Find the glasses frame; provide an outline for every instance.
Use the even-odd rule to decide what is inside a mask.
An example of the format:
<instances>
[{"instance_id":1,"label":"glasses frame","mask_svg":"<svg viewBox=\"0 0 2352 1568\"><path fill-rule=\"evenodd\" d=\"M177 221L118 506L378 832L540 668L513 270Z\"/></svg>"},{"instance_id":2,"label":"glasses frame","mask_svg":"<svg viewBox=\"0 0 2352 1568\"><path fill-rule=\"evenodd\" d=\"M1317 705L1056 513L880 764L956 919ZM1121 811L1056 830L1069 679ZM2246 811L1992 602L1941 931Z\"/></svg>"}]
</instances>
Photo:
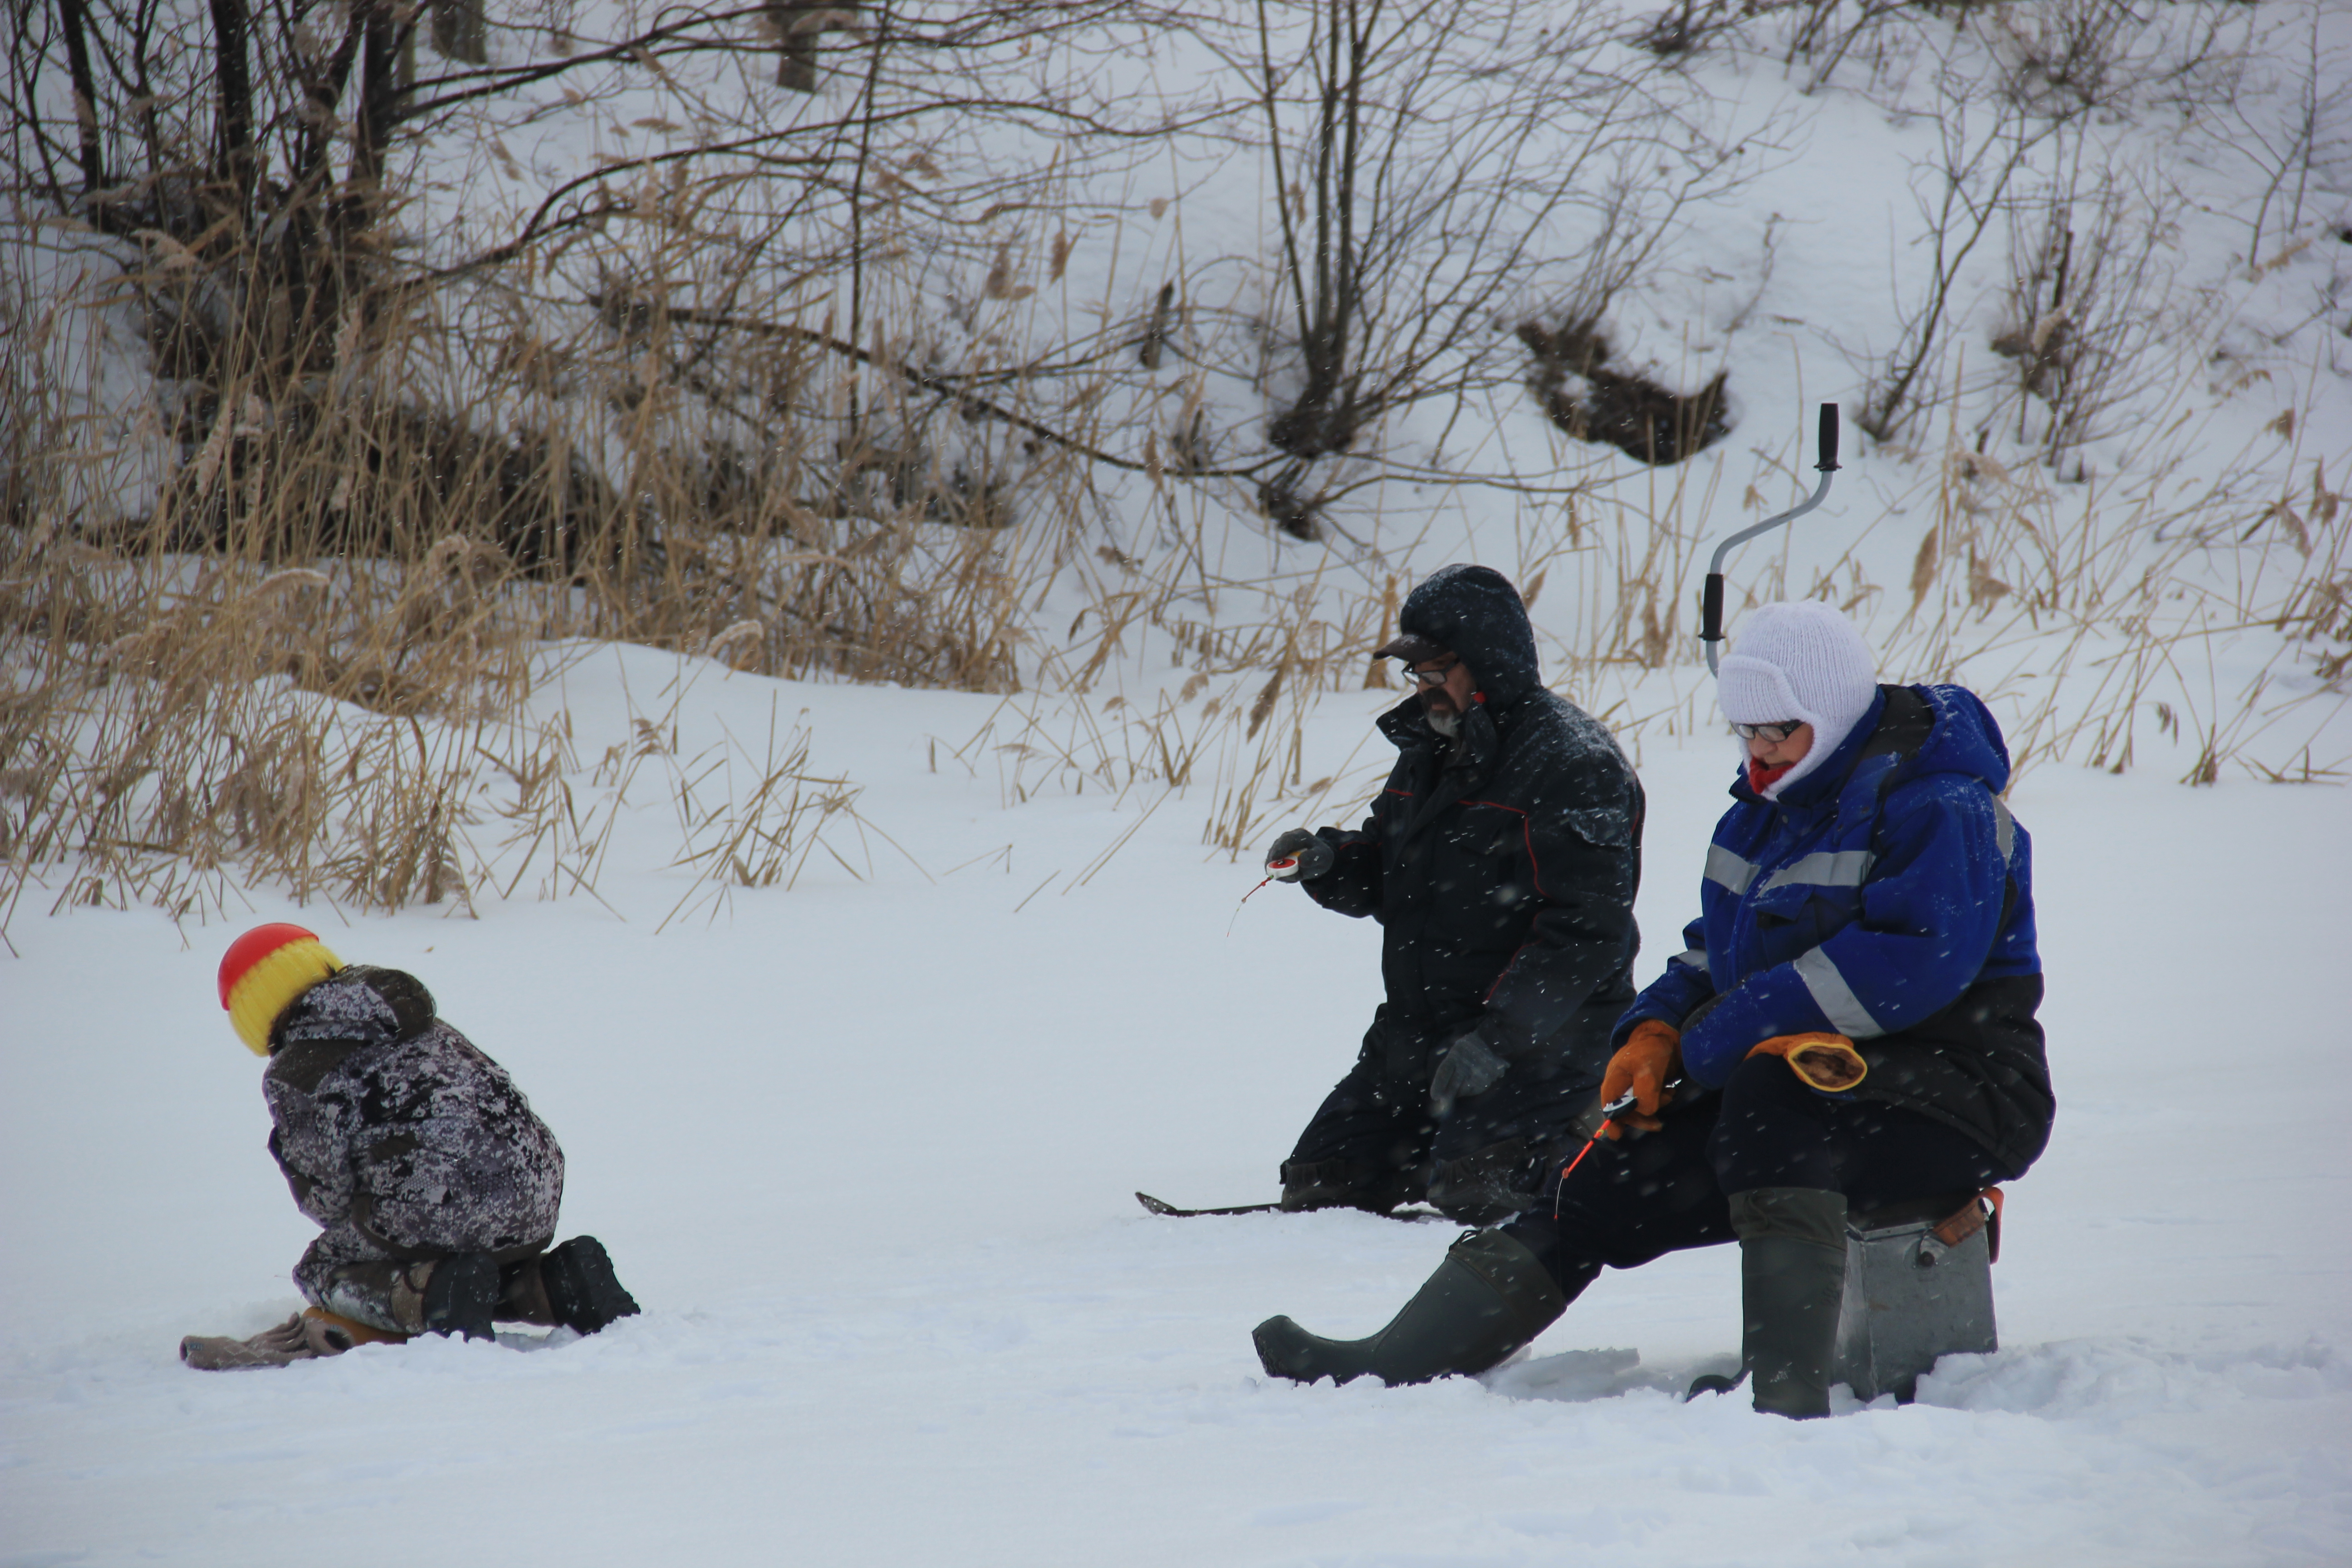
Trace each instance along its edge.
<instances>
[{"instance_id":1,"label":"glasses frame","mask_svg":"<svg viewBox=\"0 0 2352 1568\"><path fill-rule=\"evenodd\" d=\"M1797 720L1750 724L1734 722L1730 727L1735 735L1743 740L1753 740L1760 737L1775 742L1783 742L1791 738L1798 730L1806 726L1807 721Z\"/></svg>"},{"instance_id":2,"label":"glasses frame","mask_svg":"<svg viewBox=\"0 0 2352 1568\"><path fill-rule=\"evenodd\" d=\"M1401 679L1409 689L1417 691L1425 691L1443 685L1461 661L1456 657L1437 668L1424 670L1415 669L1410 664L1400 667Z\"/></svg>"}]
</instances>

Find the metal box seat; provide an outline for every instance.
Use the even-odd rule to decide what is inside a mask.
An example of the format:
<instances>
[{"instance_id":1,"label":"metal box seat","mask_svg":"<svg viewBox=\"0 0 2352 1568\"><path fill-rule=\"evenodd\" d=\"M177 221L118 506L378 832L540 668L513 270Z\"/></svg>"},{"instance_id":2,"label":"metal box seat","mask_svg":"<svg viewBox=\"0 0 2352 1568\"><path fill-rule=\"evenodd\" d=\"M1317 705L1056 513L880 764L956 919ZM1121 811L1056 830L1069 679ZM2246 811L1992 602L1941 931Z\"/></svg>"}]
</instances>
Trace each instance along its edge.
<instances>
[{"instance_id":1,"label":"metal box seat","mask_svg":"<svg viewBox=\"0 0 2352 1568\"><path fill-rule=\"evenodd\" d=\"M1889 1205L1848 1216L1847 1265L1832 1383L1843 1382L1864 1403L1890 1391L1906 1404L1915 1396L1916 1379L1946 1353L1990 1352L1998 1348L1990 1266L1998 1256L2001 1192L1998 1187Z\"/></svg>"}]
</instances>

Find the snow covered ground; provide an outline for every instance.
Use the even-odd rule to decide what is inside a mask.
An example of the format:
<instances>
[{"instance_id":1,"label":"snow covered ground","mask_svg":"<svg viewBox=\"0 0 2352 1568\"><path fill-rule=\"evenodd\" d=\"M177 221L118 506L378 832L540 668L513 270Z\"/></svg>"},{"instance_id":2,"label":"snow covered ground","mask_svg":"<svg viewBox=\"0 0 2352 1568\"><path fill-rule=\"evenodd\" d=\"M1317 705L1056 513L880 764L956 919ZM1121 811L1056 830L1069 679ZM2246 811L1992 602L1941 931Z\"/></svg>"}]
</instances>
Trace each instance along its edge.
<instances>
[{"instance_id":1,"label":"snow covered ground","mask_svg":"<svg viewBox=\"0 0 2352 1568\"><path fill-rule=\"evenodd\" d=\"M1254 876L1199 849L1202 798L1047 795L1008 806L992 767L953 763L995 699L769 681L643 652L598 651L536 699L572 710L583 759L629 733L621 676L641 710L686 667L680 751L805 710L814 765L857 780L860 813L906 850L833 834L858 878L819 853L796 888L738 894L730 915L658 925L686 890L664 802L636 799L593 899L352 920L254 893L251 916L184 931L147 910L16 921L0 998L0 1564L388 1563L2340 1563L2352 1560L2352 1215L2340 1120L2352 1090L2342 999L2352 801L2346 792L2040 767L2013 800L2034 835L2060 1121L2052 1152L2012 1193L1997 1286L2003 1350L1946 1362L1920 1395L1801 1426L1672 1391L1737 1353L1737 1258L1725 1249L1606 1277L1520 1361L1479 1382L1304 1389L1262 1377L1247 1331L1276 1310L1330 1332L1374 1329L1433 1266L1452 1231L1345 1214L1173 1221L1145 1216L1131 1191L1202 1203L1265 1199L1296 1130L1347 1062L1377 994L1376 932L1273 888L1235 910ZM182 1332L252 1332L299 1304L285 1274L309 1235L267 1155L257 1072L215 1005L213 969L234 931L275 917L310 922L343 957L413 969L455 1023L513 1071L571 1157L565 1230L602 1237L646 1311L593 1339L377 1347L281 1372L199 1375L173 1360ZM1675 946L1729 767L1727 742L1643 752L1650 795L1643 976ZM1324 700L1308 757L1338 766L1382 697Z\"/></svg>"}]
</instances>

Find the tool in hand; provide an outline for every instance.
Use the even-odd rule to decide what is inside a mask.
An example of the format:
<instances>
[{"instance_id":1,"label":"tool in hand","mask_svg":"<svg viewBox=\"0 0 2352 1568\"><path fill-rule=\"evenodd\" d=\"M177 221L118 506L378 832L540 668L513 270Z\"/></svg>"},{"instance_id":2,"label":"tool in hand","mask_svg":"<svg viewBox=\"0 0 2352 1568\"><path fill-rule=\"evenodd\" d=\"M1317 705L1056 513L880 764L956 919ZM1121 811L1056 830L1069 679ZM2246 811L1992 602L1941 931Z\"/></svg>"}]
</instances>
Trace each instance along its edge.
<instances>
[{"instance_id":1,"label":"tool in hand","mask_svg":"<svg viewBox=\"0 0 2352 1568\"><path fill-rule=\"evenodd\" d=\"M1275 879L1291 880L1296 879L1298 862L1297 855L1292 855L1284 858L1267 862L1265 868L1266 875L1246 893L1237 904L1234 921L1230 921L1226 935L1230 937L1241 906L1245 904L1255 892Z\"/></svg>"},{"instance_id":2,"label":"tool in hand","mask_svg":"<svg viewBox=\"0 0 2352 1568\"><path fill-rule=\"evenodd\" d=\"M1563 1167L1555 1193L1555 1218L1559 1214L1559 1194L1569 1175L1600 1141L1604 1131L1615 1117L1638 1107L1639 1090L1630 1089L1601 1108L1602 1117L1601 1125L1572 1159ZM1661 1104L1679 1083L1679 1079L1662 1088Z\"/></svg>"}]
</instances>

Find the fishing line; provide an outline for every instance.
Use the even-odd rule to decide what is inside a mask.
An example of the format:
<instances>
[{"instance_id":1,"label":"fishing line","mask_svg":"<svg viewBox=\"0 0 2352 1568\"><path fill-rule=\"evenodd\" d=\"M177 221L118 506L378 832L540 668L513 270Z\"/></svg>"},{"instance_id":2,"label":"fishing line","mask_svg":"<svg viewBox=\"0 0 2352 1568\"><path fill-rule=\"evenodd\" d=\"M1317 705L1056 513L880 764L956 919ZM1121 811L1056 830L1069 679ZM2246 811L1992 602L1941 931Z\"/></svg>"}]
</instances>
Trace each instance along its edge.
<instances>
[{"instance_id":1,"label":"fishing line","mask_svg":"<svg viewBox=\"0 0 2352 1568\"><path fill-rule=\"evenodd\" d=\"M1296 868L1297 862L1296 856L1282 861L1271 862L1267 866L1268 875L1248 891L1237 904L1233 919L1229 921L1228 930L1225 936L1229 939L1237 921L1240 910L1255 892L1277 879L1279 872Z\"/></svg>"}]
</instances>

